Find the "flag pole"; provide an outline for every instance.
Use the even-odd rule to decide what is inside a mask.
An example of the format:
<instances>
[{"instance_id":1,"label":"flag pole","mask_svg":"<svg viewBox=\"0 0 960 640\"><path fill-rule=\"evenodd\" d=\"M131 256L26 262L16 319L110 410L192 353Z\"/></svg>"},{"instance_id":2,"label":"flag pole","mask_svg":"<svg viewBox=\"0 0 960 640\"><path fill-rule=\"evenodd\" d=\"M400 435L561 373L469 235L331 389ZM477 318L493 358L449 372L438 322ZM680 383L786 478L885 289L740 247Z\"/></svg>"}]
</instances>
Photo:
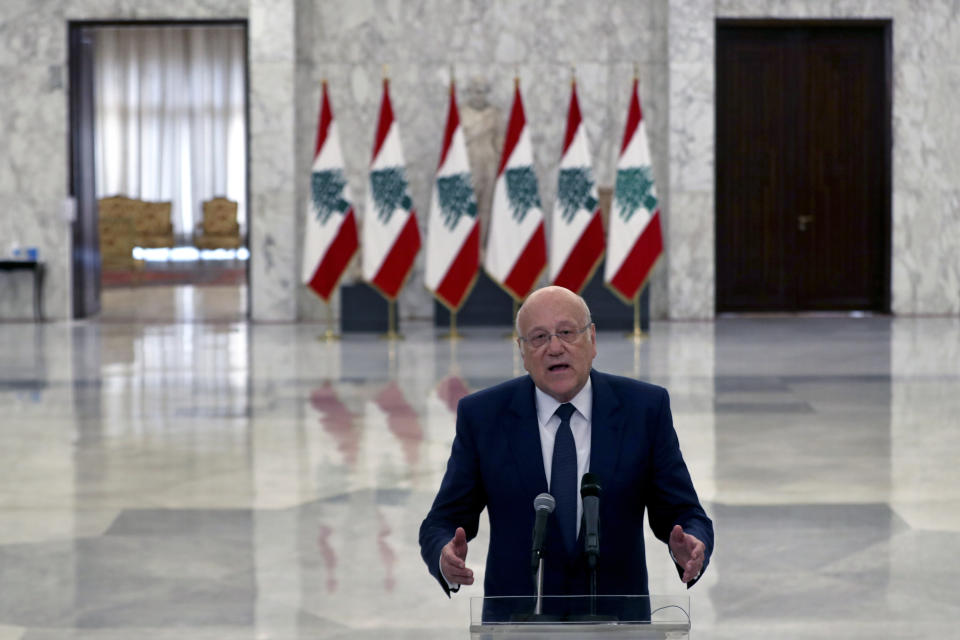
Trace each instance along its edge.
<instances>
[{"instance_id":1,"label":"flag pole","mask_svg":"<svg viewBox=\"0 0 960 640\"><path fill-rule=\"evenodd\" d=\"M326 304L326 320L327 328L323 335L318 339L327 342L333 342L337 341L341 338L334 330L334 320L333 316L332 303L328 301Z\"/></svg>"},{"instance_id":2,"label":"flag pole","mask_svg":"<svg viewBox=\"0 0 960 640\"><path fill-rule=\"evenodd\" d=\"M640 369L640 364L641 346L646 342L639 340L635 340L633 343L633 374L634 378L639 380L641 372Z\"/></svg>"},{"instance_id":3,"label":"flag pole","mask_svg":"<svg viewBox=\"0 0 960 640\"><path fill-rule=\"evenodd\" d=\"M449 333L446 337L452 341L456 341L462 338L462 335L458 333L456 321L457 317L457 310L450 311L450 329Z\"/></svg>"},{"instance_id":4,"label":"flag pole","mask_svg":"<svg viewBox=\"0 0 960 640\"><path fill-rule=\"evenodd\" d=\"M509 340L513 341L517 340L518 336L516 328L516 320L518 313L519 307L519 303L517 299L513 298L512 320L511 329L510 333L506 336Z\"/></svg>"},{"instance_id":5,"label":"flag pole","mask_svg":"<svg viewBox=\"0 0 960 640\"><path fill-rule=\"evenodd\" d=\"M388 326L387 333L383 335L384 339L391 341L403 340L403 336L397 331L396 304L395 299L388 299Z\"/></svg>"},{"instance_id":6,"label":"flag pole","mask_svg":"<svg viewBox=\"0 0 960 640\"><path fill-rule=\"evenodd\" d=\"M633 331L627 334L627 337L632 339L636 344L646 339L649 336L641 329L640 318L640 301L641 291L638 291L635 295L633 300L634 312L634 324Z\"/></svg>"},{"instance_id":7,"label":"flag pole","mask_svg":"<svg viewBox=\"0 0 960 640\"><path fill-rule=\"evenodd\" d=\"M449 375L460 376L460 370L457 352L457 347L458 341L454 340L450 342L450 354Z\"/></svg>"},{"instance_id":8,"label":"flag pole","mask_svg":"<svg viewBox=\"0 0 960 640\"><path fill-rule=\"evenodd\" d=\"M452 309L449 311L450 315L450 327L448 332L441 335L441 339L445 339L454 342L463 338L464 336L458 332L456 323L457 311Z\"/></svg>"}]
</instances>

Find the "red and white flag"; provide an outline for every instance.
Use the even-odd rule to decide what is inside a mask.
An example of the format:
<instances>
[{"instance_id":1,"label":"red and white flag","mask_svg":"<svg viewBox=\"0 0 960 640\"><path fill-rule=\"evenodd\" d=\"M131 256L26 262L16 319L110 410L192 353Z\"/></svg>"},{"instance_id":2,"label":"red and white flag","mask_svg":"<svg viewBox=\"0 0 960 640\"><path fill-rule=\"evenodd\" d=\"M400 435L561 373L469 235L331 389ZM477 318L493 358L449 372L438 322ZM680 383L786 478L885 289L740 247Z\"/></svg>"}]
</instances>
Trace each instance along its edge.
<instances>
[{"instance_id":1,"label":"red and white flag","mask_svg":"<svg viewBox=\"0 0 960 640\"><path fill-rule=\"evenodd\" d=\"M638 80L634 79L631 98L617 171L609 229L604 281L613 291L626 301L633 301L638 291L646 282L663 249L658 202L654 186L651 158L638 95Z\"/></svg>"},{"instance_id":2,"label":"red and white flag","mask_svg":"<svg viewBox=\"0 0 960 640\"><path fill-rule=\"evenodd\" d=\"M603 254L604 240L602 220L596 183L592 171L589 145L579 106L575 82L573 82L567 124L558 178L558 187L550 238L550 277L553 283L579 293L592 275Z\"/></svg>"},{"instance_id":3,"label":"red and white flag","mask_svg":"<svg viewBox=\"0 0 960 640\"><path fill-rule=\"evenodd\" d=\"M477 276L479 264L479 225L477 217L477 204L473 187L464 136L460 123L454 85L451 81L449 108L441 153L433 189L426 243L425 285L439 301L452 310L458 310Z\"/></svg>"},{"instance_id":4,"label":"red and white flag","mask_svg":"<svg viewBox=\"0 0 960 640\"><path fill-rule=\"evenodd\" d=\"M328 302L350 260L358 249L358 236L354 210L347 197L343 159L337 129L329 99L326 82L324 81L315 148L315 155L311 173L310 202L308 206L303 243L302 279L319 297Z\"/></svg>"},{"instance_id":5,"label":"red and white flag","mask_svg":"<svg viewBox=\"0 0 960 640\"><path fill-rule=\"evenodd\" d=\"M484 263L486 272L516 300L523 300L531 291L547 263L546 245L543 219L537 181L533 166L532 147L527 129L520 90L517 82L494 192Z\"/></svg>"},{"instance_id":6,"label":"red and white flag","mask_svg":"<svg viewBox=\"0 0 960 640\"><path fill-rule=\"evenodd\" d=\"M420 246L420 235L405 173L405 164L398 127L395 121L389 95L388 80L384 79L381 105L370 169L370 185L362 233L362 277L390 301L396 298L410 271Z\"/></svg>"}]
</instances>

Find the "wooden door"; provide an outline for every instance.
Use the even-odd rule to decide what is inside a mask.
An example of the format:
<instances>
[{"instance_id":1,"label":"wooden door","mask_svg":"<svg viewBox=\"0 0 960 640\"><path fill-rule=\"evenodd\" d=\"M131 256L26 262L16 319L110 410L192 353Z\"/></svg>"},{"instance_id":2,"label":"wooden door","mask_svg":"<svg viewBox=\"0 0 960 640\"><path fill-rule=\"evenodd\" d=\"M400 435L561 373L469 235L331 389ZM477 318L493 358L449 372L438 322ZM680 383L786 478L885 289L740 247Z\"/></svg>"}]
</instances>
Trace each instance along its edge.
<instances>
[{"instance_id":1,"label":"wooden door","mask_svg":"<svg viewBox=\"0 0 960 640\"><path fill-rule=\"evenodd\" d=\"M876 22L812 23L741 23L720 21L717 34L717 311L889 310L890 200L889 24Z\"/></svg>"}]
</instances>

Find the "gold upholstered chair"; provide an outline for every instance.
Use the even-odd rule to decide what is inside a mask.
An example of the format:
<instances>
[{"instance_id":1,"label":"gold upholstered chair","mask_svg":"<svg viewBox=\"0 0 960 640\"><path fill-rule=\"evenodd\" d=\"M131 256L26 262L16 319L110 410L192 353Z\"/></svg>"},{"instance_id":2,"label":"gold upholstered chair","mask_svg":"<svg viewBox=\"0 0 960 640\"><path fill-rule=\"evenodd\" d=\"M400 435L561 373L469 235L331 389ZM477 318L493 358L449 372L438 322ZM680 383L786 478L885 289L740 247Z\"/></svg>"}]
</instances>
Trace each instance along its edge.
<instances>
[{"instance_id":1,"label":"gold upholstered chair","mask_svg":"<svg viewBox=\"0 0 960 640\"><path fill-rule=\"evenodd\" d=\"M140 263L133 258L133 249L136 245L136 234L135 221L142 202L123 196L118 195L100 199L98 203L98 230L102 268L109 270L127 270L137 268Z\"/></svg>"},{"instance_id":2,"label":"gold upholstered chair","mask_svg":"<svg viewBox=\"0 0 960 640\"><path fill-rule=\"evenodd\" d=\"M174 237L171 218L172 202L142 202L136 213L135 223L136 239L137 246L148 248L159 247L174 247Z\"/></svg>"},{"instance_id":3,"label":"gold upholstered chair","mask_svg":"<svg viewBox=\"0 0 960 640\"><path fill-rule=\"evenodd\" d=\"M243 246L237 219L238 203L222 197L218 197L204 202L202 206L203 220L197 225L197 231L194 235L194 245L201 249L234 249Z\"/></svg>"}]
</instances>

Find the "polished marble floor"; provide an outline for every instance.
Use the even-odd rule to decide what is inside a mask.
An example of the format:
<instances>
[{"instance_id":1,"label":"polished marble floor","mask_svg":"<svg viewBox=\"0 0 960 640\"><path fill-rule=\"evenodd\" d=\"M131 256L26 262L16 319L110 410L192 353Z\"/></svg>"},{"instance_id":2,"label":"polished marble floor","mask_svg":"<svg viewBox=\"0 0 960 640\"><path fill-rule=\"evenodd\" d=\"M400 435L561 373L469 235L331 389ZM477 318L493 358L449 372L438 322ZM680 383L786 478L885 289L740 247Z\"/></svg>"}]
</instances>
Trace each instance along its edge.
<instances>
[{"instance_id":1,"label":"polished marble floor","mask_svg":"<svg viewBox=\"0 0 960 640\"><path fill-rule=\"evenodd\" d=\"M417 530L441 478L451 441L457 398L519 372L517 353L498 330L473 330L459 343L444 342L429 325L407 326L399 344L356 334L336 343L320 342L320 326L160 321L0 324L0 640L105 639L467 638L469 596L482 592L473 586L447 601L418 558ZM636 346L619 334L600 331L597 368L650 380L670 389L675 422L695 483L717 528L713 564L691 592L694 638L958 638L960 630L960 318L862 318L734 318L702 323L654 323L650 339ZM648 543L652 591L667 594L684 593L661 543ZM467 559L482 575L485 527Z\"/></svg>"}]
</instances>

